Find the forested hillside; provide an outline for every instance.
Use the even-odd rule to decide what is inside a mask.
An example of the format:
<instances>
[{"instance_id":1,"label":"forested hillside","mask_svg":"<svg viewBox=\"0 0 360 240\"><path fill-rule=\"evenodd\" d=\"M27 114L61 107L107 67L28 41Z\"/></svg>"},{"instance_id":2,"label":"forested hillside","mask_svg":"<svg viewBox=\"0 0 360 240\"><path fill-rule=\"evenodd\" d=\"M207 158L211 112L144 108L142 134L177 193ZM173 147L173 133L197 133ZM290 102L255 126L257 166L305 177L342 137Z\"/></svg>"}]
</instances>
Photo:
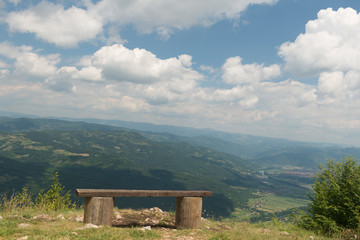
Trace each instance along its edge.
<instances>
[{"instance_id":1,"label":"forested hillside","mask_svg":"<svg viewBox=\"0 0 360 240\"><path fill-rule=\"evenodd\" d=\"M288 161L276 157L275 153L262 161L246 160L227 150L220 151L219 147L227 145L228 140L208 136L192 137L182 137L166 133L157 133L143 132L112 126L82 122L45 119L15 118L0 118L0 193L11 193L25 186L29 187L35 193L48 187L52 175L55 171L59 172L61 182L73 193L76 188L113 188L136 189L209 190L214 192L214 196L204 201L204 208L209 214L217 216L228 216L237 209L249 209L267 211L264 207L252 207L252 202L271 201L280 197L280 201L292 199L305 199L312 180L312 175L301 175L284 169L262 164L267 161L277 163L281 160L286 166L291 165ZM147 207L158 206L165 209L174 209L174 199L130 199L117 199L117 204L123 207ZM231 145L234 149L240 143L233 140ZM243 148L245 153L254 150ZM282 210L287 208L278 208Z\"/></svg>"}]
</instances>

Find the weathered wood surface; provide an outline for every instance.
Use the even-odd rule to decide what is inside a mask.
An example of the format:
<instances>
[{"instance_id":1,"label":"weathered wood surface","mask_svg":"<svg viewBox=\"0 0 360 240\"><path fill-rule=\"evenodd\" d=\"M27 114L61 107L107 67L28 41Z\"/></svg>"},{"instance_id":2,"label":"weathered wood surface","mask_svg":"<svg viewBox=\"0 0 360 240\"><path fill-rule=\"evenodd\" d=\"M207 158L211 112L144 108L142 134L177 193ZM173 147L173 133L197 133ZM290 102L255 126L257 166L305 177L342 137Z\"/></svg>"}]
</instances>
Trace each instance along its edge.
<instances>
[{"instance_id":1,"label":"weathered wood surface","mask_svg":"<svg viewBox=\"0 0 360 240\"><path fill-rule=\"evenodd\" d=\"M202 201L202 197L177 197L176 200L176 218L175 225L177 229L194 229L199 228L201 227L201 223Z\"/></svg>"},{"instance_id":2,"label":"weathered wood surface","mask_svg":"<svg viewBox=\"0 0 360 240\"><path fill-rule=\"evenodd\" d=\"M97 225L105 225L110 226L112 225L112 221L114 204L114 198L110 197L87 197L85 200L84 221L84 223L91 223Z\"/></svg>"},{"instance_id":3,"label":"weathered wood surface","mask_svg":"<svg viewBox=\"0 0 360 240\"><path fill-rule=\"evenodd\" d=\"M208 191L182 191L160 190L128 190L108 189L76 189L77 196L80 197L197 197L212 196L212 192Z\"/></svg>"}]
</instances>

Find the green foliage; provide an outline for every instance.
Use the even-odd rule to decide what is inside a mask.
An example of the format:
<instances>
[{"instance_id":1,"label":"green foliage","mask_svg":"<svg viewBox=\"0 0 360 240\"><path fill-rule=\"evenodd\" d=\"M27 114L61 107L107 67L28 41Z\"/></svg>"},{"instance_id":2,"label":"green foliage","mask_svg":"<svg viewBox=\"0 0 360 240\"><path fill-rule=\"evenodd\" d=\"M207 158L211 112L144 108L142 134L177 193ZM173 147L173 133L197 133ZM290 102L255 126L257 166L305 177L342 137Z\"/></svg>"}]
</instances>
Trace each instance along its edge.
<instances>
[{"instance_id":1,"label":"green foliage","mask_svg":"<svg viewBox=\"0 0 360 240\"><path fill-rule=\"evenodd\" d=\"M341 162L329 161L326 168L322 167L320 172L315 176L314 191L313 197L309 195L311 201L308 207L307 212L303 212L298 221L298 225L306 229L317 231L325 235L332 235L346 229L354 229L358 230L360 226L360 167L357 160L353 157L345 156Z\"/></svg>"},{"instance_id":2,"label":"green foliage","mask_svg":"<svg viewBox=\"0 0 360 240\"><path fill-rule=\"evenodd\" d=\"M5 195L3 195L1 200L0 203L0 207L1 209L5 209L9 211L11 211L17 208L22 208L31 207L33 204L31 196L27 187L23 187L21 192L14 193L10 198L6 198L8 197Z\"/></svg>"},{"instance_id":3,"label":"green foliage","mask_svg":"<svg viewBox=\"0 0 360 240\"><path fill-rule=\"evenodd\" d=\"M50 188L46 193L40 192L37 197L35 203L36 207L42 209L51 210L55 210L55 211L64 209L68 209L74 207L74 205L71 201L70 196L70 191L69 191L62 195L62 193L65 187L60 184L59 181L59 175L56 171L54 175L53 174L53 179L52 184Z\"/></svg>"},{"instance_id":4,"label":"green foliage","mask_svg":"<svg viewBox=\"0 0 360 240\"><path fill-rule=\"evenodd\" d=\"M9 199L5 193L0 200L0 209L9 212L18 209L25 209L27 208L32 209L32 208L40 210L55 210L53 211L70 209L75 207L70 198L70 190L63 195L64 187L59 182L59 176L57 172L53 176L52 184L50 188L46 193L40 192L37 196L35 201L36 202L32 201L32 196L27 187L22 188L21 192L14 193Z\"/></svg>"}]
</instances>

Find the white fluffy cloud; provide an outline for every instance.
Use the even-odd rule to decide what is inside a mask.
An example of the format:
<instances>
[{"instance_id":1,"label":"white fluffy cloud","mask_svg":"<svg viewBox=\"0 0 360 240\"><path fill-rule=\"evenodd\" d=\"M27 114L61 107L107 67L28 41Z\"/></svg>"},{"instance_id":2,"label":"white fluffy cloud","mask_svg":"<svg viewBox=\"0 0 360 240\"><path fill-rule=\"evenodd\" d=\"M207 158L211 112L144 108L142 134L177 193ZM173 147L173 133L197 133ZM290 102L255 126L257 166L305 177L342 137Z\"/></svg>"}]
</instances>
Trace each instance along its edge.
<instances>
[{"instance_id":1,"label":"white fluffy cloud","mask_svg":"<svg viewBox=\"0 0 360 240\"><path fill-rule=\"evenodd\" d=\"M9 13L6 19L11 31L27 33L33 33L39 38L61 47L74 47L80 42L88 41L97 37L100 33L104 34L103 29L108 25L108 35L107 43L122 43L125 41L120 36L120 32L113 27L132 25L139 32L145 34L156 32L166 40L174 30L179 30L189 28L193 26L208 26L213 24L218 21L225 19L238 19L241 12L245 10L250 4L274 4L279 0L227 0L223 1L211 0L202 0L194 1L188 0L178 1L174 0L164 1L155 0L145 1L137 0L129 1L107 0L102 0L94 4L90 1L83 1L86 8L81 8L73 6L67 9L62 5L43 0L37 5L22 11L16 11ZM16 5L21 1L18 0L10 0Z\"/></svg>"},{"instance_id":2,"label":"white fluffy cloud","mask_svg":"<svg viewBox=\"0 0 360 240\"><path fill-rule=\"evenodd\" d=\"M159 81L170 82L179 80L185 82L202 79L202 75L191 69L191 56L187 55L182 55L177 58L161 59L157 58L154 54L144 49L140 49L136 48L132 50L118 44L113 44L115 45L103 47L94 54L92 58L92 65L101 69L104 78L116 81L124 81L138 83L151 83ZM182 85L177 87L181 89Z\"/></svg>"},{"instance_id":3,"label":"white fluffy cloud","mask_svg":"<svg viewBox=\"0 0 360 240\"><path fill-rule=\"evenodd\" d=\"M280 67L276 64L270 65L272 66L265 67L256 63L250 64L245 64L245 65L241 63L242 59L239 57L233 57L228 59L227 59L225 63L222 67L223 73L222 77L224 81L229 84L238 84L255 83L264 80L268 80L275 77L279 76L281 72Z\"/></svg>"},{"instance_id":4,"label":"white fluffy cloud","mask_svg":"<svg viewBox=\"0 0 360 240\"><path fill-rule=\"evenodd\" d=\"M95 15L91 15L85 10L74 6L70 8L66 9L61 5L45 1L41 1L39 4L24 11L14 12L9 13L6 20L9 26L11 31L17 31L27 33L35 33L37 37L59 46L66 47L74 47L80 42L89 40L95 38L97 34L101 33L103 24L100 18Z\"/></svg>"},{"instance_id":5,"label":"white fluffy cloud","mask_svg":"<svg viewBox=\"0 0 360 240\"><path fill-rule=\"evenodd\" d=\"M14 70L14 73L22 75L37 77L46 77L51 75L55 73L57 69L56 64L59 63L60 59L59 55L57 54L42 56L33 51L32 47L26 46L15 47L10 44L6 42L2 42L0 45L0 54L11 60L14 60L13 66Z\"/></svg>"},{"instance_id":6,"label":"white fluffy cloud","mask_svg":"<svg viewBox=\"0 0 360 240\"><path fill-rule=\"evenodd\" d=\"M353 101L355 99L359 99L360 95L360 71L355 71L353 70L346 73L340 71L332 72L327 72L321 73L319 78L318 85L319 94L322 98L325 103L332 103L335 101L341 101L345 103L349 101Z\"/></svg>"},{"instance_id":7,"label":"white fluffy cloud","mask_svg":"<svg viewBox=\"0 0 360 240\"><path fill-rule=\"evenodd\" d=\"M319 11L317 19L310 21L306 24L306 30L304 34L300 34L294 42L286 42L280 46L279 53L283 58L285 62L285 67L288 71L297 76L316 76L323 72L343 71L356 70L360 70L360 14L351 8L340 8L336 11L330 8Z\"/></svg>"},{"instance_id":8,"label":"white fluffy cloud","mask_svg":"<svg viewBox=\"0 0 360 240\"><path fill-rule=\"evenodd\" d=\"M110 22L115 22L122 25L132 24L140 33L147 33L156 32L166 38L171 34L174 29L183 29L191 27L195 25L209 26L218 21L224 19L235 19L239 18L241 12L245 10L250 4L274 4L278 0L225 0L221 1L215 0L199 0L195 1L189 0L181 0L183 1L171 0L166 1L154 0L145 1L137 0L129 1L107 0L103 0L94 5L88 5L91 12L96 12Z\"/></svg>"}]
</instances>

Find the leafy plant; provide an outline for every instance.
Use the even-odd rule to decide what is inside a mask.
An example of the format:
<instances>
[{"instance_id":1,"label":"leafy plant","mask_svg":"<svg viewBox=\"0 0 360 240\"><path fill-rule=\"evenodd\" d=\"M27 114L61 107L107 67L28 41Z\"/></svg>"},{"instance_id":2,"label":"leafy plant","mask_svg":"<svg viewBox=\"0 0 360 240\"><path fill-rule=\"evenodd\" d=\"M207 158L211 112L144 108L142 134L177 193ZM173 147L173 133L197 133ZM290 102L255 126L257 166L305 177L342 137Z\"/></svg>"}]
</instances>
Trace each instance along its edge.
<instances>
[{"instance_id":1,"label":"leafy plant","mask_svg":"<svg viewBox=\"0 0 360 240\"><path fill-rule=\"evenodd\" d=\"M70 198L70 191L69 191L64 194L62 194L63 191L65 187L60 184L59 181L59 175L57 171L53 176L52 184L50 188L46 193L40 192L37 197L35 203L36 207L40 209L53 210L57 210L73 208L74 206Z\"/></svg>"},{"instance_id":2,"label":"leafy plant","mask_svg":"<svg viewBox=\"0 0 360 240\"><path fill-rule=\"evenodd\" d=\"M23 187L21 192L14 193L10 198L7 198L6 194L3 195L1 200L0 202L0 206L1 208L6 210L9 211L13 210L17 208L24 208L33 206L33 202L28 188L27 187Z\"/></svg>"},{"instance_id":3,"label":"leafy plant","mask_svg":"<svg viewBox=\"0 0 360 240\"><path fill-rule=\"evenodd\" d=\"M298 221L298 225L306 229L316 231L326 235L332 235L340 232L345 229L360 229L360 167L357 160L353 157L349 156L345 156L341 162L334 162L334 160L329 160L326 168L322 167L320 172L315 176L314 191L313 196L309 195L311 201L306 212L303 212Z\"/></svg>"}]
</instances>

